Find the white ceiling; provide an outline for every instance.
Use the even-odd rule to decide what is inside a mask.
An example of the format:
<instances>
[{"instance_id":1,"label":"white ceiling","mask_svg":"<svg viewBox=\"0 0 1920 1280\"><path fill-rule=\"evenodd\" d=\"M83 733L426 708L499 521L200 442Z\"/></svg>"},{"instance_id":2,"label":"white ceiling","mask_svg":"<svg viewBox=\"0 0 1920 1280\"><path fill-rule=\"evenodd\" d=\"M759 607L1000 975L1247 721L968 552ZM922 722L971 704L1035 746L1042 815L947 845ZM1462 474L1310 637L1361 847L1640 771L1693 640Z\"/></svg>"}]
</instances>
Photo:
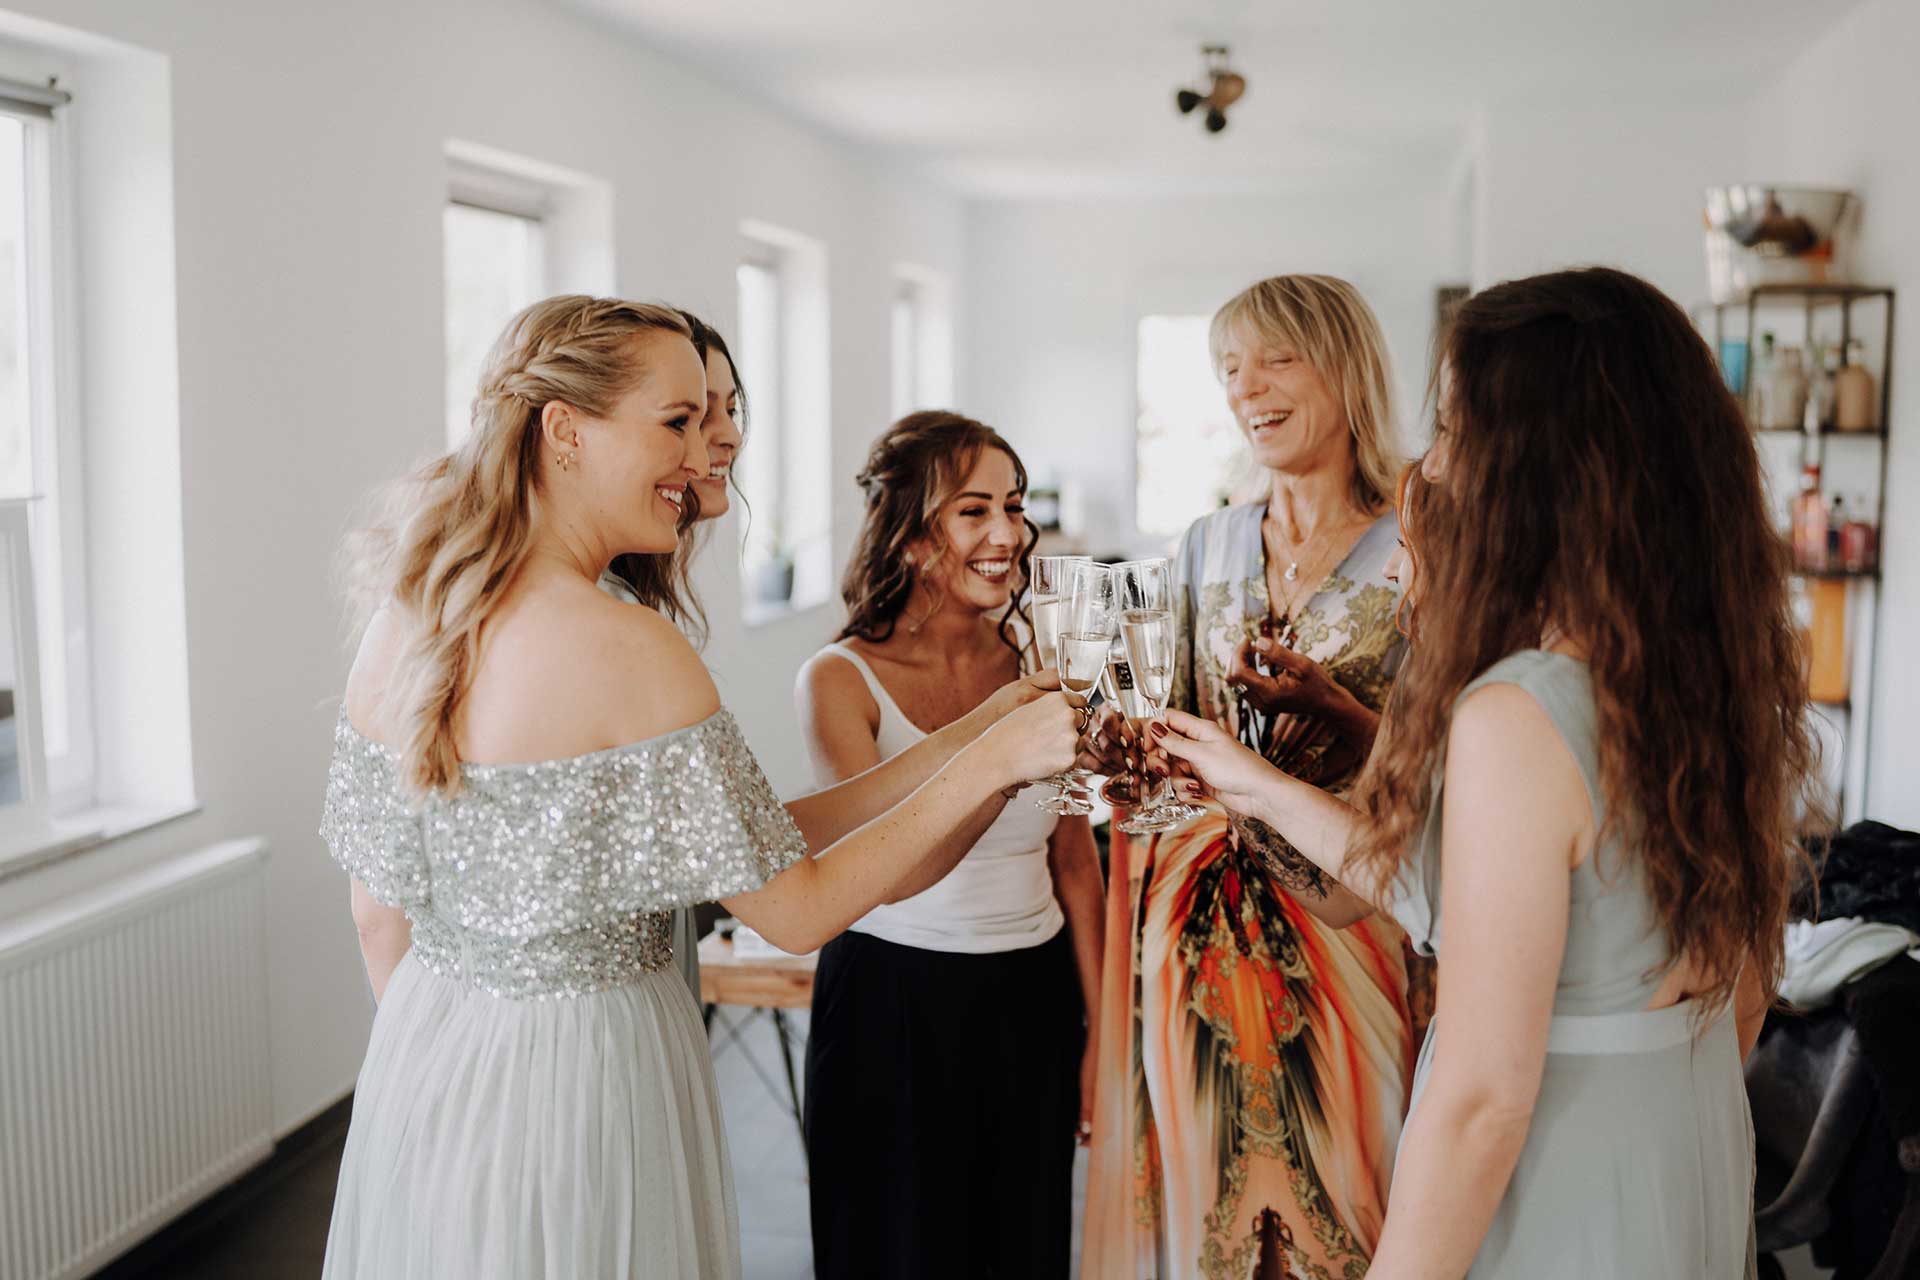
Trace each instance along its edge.
<instances>
[{"instance_id":1,"label":"white ceiling","mask_svg":"<svg viewBox=\"0 0 1920 1280\"><path fill-rule=\"evenodd\" d=\"M1737 97L1742 85L1786 62L1857 0L1821 5L1789 0L556 0L608 20L705 73L838 135L921 167L968 195L988 197L1251 193L1432 180L1455 165L1477 109L1646 98L1706 101ZM1173 91L1199 78L1199 44L1226 41L1250 86L1223 135L1205 136L1198 119L1175 113Z\"/></svg>"}]
</instances>

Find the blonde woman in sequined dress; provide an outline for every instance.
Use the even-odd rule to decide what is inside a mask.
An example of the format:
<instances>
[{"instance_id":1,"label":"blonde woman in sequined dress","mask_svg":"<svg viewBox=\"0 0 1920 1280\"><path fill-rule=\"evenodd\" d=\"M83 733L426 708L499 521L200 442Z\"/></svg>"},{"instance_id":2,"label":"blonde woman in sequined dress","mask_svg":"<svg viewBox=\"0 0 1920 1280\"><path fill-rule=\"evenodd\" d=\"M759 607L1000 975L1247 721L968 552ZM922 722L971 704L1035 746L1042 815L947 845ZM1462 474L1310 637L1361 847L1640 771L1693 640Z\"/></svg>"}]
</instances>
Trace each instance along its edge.
<instances>
[{"instance_id":1,"label":"blonde woman in sequined dress","mask_svg":"<svg viewBox=\"0 0 1920 1280\"><path fill-rule=\"evenodd\" d=\"M595 583L616 554L670 554L681 531L685 485L710 469L700 430L706 379L682 318L666 308L572 296L536 304L515 318L489 358L467 443L414 477L358 546L359 583L378 605L348 679L321 832L352 881L354 913L379 1008L358 1086L329 1236L325 1276L363 1280L410 1278L738 1277L738 1226L724 1136L696 1003L671 965L670 911L716 899L785 950L809 951L882 902L918 892L949 870L1005 802L1005 791L1072 762L1081 713L1043 677L1008 687L951 731L833 790L783 806L775 797L690 644L658 612L610 598Z\"/></svg>"}]
</instances>

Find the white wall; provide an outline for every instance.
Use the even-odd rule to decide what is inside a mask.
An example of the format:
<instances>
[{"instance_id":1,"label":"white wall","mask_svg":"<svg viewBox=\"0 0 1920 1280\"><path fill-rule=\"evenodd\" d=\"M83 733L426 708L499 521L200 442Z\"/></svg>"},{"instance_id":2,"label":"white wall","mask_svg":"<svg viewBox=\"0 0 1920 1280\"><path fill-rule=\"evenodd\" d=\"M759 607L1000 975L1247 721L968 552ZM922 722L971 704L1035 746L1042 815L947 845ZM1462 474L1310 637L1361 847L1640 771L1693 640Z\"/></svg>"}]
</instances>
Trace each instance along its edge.
<instances>
[{"instance_id":1,"label":"white wall","mask_svg":"<svg viewBox=\"0 0 1920 1280\"><path fill-rule=\"evenodd\" d=\"M194 786L204 809L197 816L4 883L4 915L179 851L254 832L270 839L275 1123L288 1129L348 1089L362 1057L370 1011L346 909L346 886L314 836L337 698L347 664L341 611L328 579L330 557L362 494L441 442L443 145L454 137L551 162L611 183L619 290L683 304L730 328L739 221L759 217L818 237L830 248L835 497L844 552L855 493L849 477L888 413L888 300L895 261L921 262L959 279L964 263L961 206L637 46L628 37L533 0L348 0L209 5L185 0L11 0L24 13L150 49L170 59L179 369L179 446ZM834 621L826 611L741 635L734 569L713 563L705 595L719 634L710 651L723 691L779 785L792 788L807 777L791 723L790 676ZM100 574L95 593L126 589Z\"/></svg>"},{"instance_id":2,"label":"white wall","mask_svg":"<svg viewBox=\"0 0 1920 1280\"><path fill-rule=\"evenodd\" d=\"M983 203L969 207L967 244L970 290L962 404L1008 436L1033 472L1045 469L1080 486L1090 540L1102 549L1139 543L1133 529L1136 331L1140 316L1156 313L1209 314L1242 287L1283 271L1341 275L1355 284L1377 312L1392 350L1404 447L1415 450L1427 429L1418 420L1425 382L1436 285L1465 280L1455 200L1442 180L1429 189L1292 197L1081 203Z\"/></svg>"},{"instance_id":3,"label":"white wall","mask_svg":"<svg viewBox=\"0 0 1920 1280\"><path fill-rule=\"evenodd\" d=\"M1900 289L1896 314L1881 610L1872 716L1868 815L1909 829L1920 828L1920 790L1913 785L1920 752L1920 676L1912 657L1920 651L1920 447L1920 238L1920 166L1913 142L1920 129L1920 93L1915 93L1913 62L1920 45L1920 6L1909 0L1869 0L1853 10L1758 94L1746 113L1752 173L1757 179L1851 188L1864 198L1856 277Z\"/></svg>"},{"instance_id":4,"label":"white wall","mask_svg":"<svg viewBox=\"0 0 1920 1280\"><path fill-rule=\"evenodd\" d=\"M1603 262L1641 274L1687 306L1707 297L1700 217L1702 188L1715 183L1747 180L1850 187L1864 196L1865 214L1856 277L1902 289L1908 320L1896 324L1888 506L1872 721L1867 816L1920 828L1920 792L1905 784L1920 753L1920 675L1903 656L1920 651L1920 543L1907 531L1920 516L1920 336L1911 318L1920 280L1920 167L1914 163L1912 139L1920 121L1920 101L1912 89L1911 55L1920 45L1920 7L1907 0L1870 0L1854 9L1769 81L1715 101L1638 96L1634 101L1585 106L1488 111L1477 132L1474 249L1476 286L1564 266Z\"/></svg>"},{"instance_id":5,"label":"white wall","mask_svg":"<svg viewBox=\"0 0 1920 1280\"><path fill-rule=\"evenodd\" d=\"M1477 130L1475 178L1478 184L1474 287L1570 266L1594 264L1618 267L1644 277L1686 306L1707 296L1701 237L1702 191L1709 184L1742 180L1745 173L1745 108L1739 103L1644 99L1570 107L1549 103L1487 111Z\"/></svg>"}]
</instances>

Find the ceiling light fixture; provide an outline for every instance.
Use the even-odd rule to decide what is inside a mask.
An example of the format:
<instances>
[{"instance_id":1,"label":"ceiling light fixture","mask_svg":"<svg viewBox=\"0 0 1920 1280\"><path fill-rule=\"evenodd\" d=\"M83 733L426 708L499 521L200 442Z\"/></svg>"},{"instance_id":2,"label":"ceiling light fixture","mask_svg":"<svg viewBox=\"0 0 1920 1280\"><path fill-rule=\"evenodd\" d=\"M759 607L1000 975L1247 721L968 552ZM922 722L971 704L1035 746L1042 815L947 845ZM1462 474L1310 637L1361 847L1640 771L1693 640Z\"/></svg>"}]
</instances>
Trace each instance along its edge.
<instances>
[{"instance_id":1,"label":"ceiling light fixture","mask_svg":"<svg viewBox=\"0 0 1920 1280\"><path fill-rule=\"evenodd\" d=\"M1176 104L1181 114L1190 114L1198 107L1205 106L1204 126L1208 132L1216 134L1225 129L1227 122L1226 109L1243 96L1247 86L1245 77L1229 68L1227 62L1229 51L1226 45L1206 45L1201 47L1204 89L1181 88L1176 93Z\"/></svg>"}]
</instances>

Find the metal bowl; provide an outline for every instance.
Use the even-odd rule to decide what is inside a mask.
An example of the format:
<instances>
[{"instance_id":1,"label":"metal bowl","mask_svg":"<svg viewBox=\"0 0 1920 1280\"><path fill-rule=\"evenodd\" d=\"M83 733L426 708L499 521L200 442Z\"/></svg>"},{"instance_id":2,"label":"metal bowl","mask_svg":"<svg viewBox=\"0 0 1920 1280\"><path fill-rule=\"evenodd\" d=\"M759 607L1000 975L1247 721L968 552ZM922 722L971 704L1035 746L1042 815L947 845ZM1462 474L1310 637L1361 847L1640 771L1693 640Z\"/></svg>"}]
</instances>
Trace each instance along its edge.
<instances>
[{"instance_id":1,"label":"metal bowl","mask_svg":"<svg viewBox=\"0 0 1920 1280\"><path fill-rule=\"evenodd\" d=\"M1848 190L1743 184L1708 188L1705 193L1706 250L1710 292L1715 302L1732 301L1761 284L1831 284L1848 282L1860 201Z\"/></svg>"}]
</instances>

